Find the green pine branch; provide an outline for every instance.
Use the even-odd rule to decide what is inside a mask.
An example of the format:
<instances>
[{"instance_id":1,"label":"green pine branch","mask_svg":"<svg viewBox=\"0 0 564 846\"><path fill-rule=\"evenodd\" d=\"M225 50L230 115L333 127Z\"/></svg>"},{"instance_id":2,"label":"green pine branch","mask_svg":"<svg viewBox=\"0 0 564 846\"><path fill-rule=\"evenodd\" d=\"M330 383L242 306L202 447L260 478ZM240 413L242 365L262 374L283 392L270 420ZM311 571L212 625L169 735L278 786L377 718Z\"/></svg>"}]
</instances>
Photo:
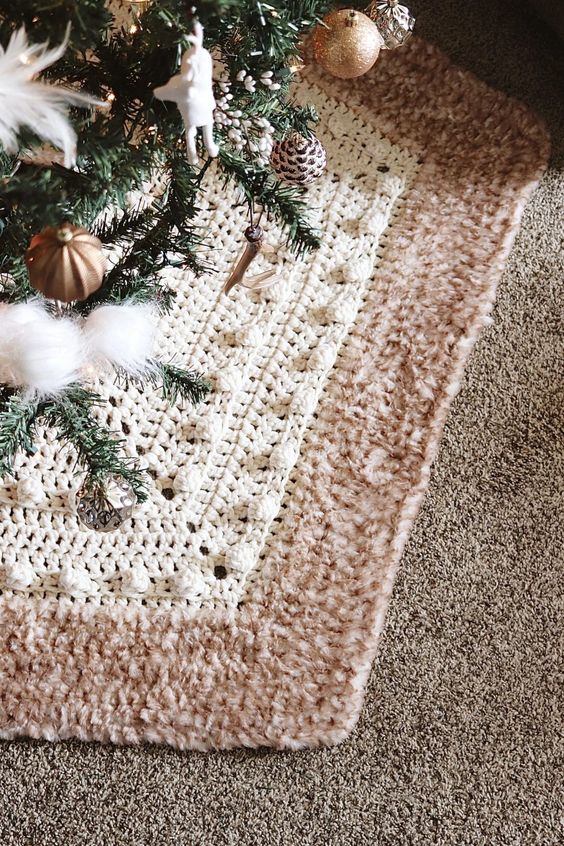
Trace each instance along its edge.
<instances>
[{"instance_id":1,"label":"green pine branch","mask_svg":"<svg viewBox=\"0 0 564 846\"><path fill-rule=\"evenodd\" d=\"M126 279L127 296L134 295L136 281L145 291L151 267L155 276L171 254L182 256L183 263L197 273L210 268L205 256L205 221L199 221L199 196L205 188L202 171L187 164L183 147L183 124L177 108L154 99L153 89L178 71L178 60L193 22L193 12L185 0L160 0L150 5L135 36L126 31L109 33L109 18L101 0L83 0L78 4L53 0L44 13L34 0L19 0L16 9L10 0L0 0L0 43L5 43L14 27L25 24L31 41L61 40L69 20L72 25L69 51L46 75L80 85L101 98L112 92L114 99L109 114L93 114L77 110L73 115L79 131L79 170L70 172L56 164L50 167L19 164L13 156L0 155L0 252L3 272L12 275L32 235L47 225L56 225L64 219L91 228L103 210L114 205L124 209L129 190L140 189L156 169L168 175L169 189L142 217L127 214L118 226L120 242L132 245L121 267L117 268L103 289L108 302L117 301L110 288ZM233 88L234 102L244 118L260 115L271 121L278 138L293 129L307 135L316 119L314 109L295 106L288 97L289 63L298 51L300 41L331 4L317 0L273 0L267 4L251 0L203 0L194 7L206 28L206 45L220 50L233 79L241 68L258 77L266 70L272 71L283 86L276 93L260 87L252 94L239 85ZM289 232L289 242L298 254L319 244L307 222L307 204L298 191L266 187L246 157L247 178L233 162L239 157L224 136L220 165L227 177L236 179L257 208L264 200L267 212ZM24 279L17 277L14 284L23 292L10 292L10 300L25 299L30 293ZM31 132L22 135L22 146L38 146ZM106 244L117 234L109 232ZM90 61L91 51L99 61ZM128 273L133 265L138 273Z\"/></svg>"},{"instance_id":2,"label":"green pine branch","mask_svg":"<svg viewBox=\"0 0 564 846\"><path fill-rule=\"evenodd\" d=\"M163 398L170 404L174 404L180 399L196 405L203 401L212 389L211 383L199 374L193 371L186 371L171 363L156 362L159 372L160 388Z\"/></svg>"},{"instance_id":3,"label":"green pine branch","mask_svg":"<svg viewBox=\"0 0 564 846\"><path fill-rule=\"evenodd\" d=\"M154 360L144 376L134 377L122 372L117 372L118 381L127 388L129 384L135 384L143 386L149 385L160 392L163 398L170 405L176 404L179 400L197 405L208 395L212 388L211 383L197 372L184 370L171 363L164 363L160 361Z\"/></svg>"},{"instance_id":4,"label":"green pine branch","mask_svg":"<svg viewBox=\"0 0 564 846\"><path fill-rule=\"evenodd\" d=\"M34 446L35 429L39 408L39 402L34 399L27 398L20 393L6 386L0 386L0 478L12 473L14 461L18 452L23 451L31 454L35 451Z\"/></svg>"},{"instance_id":5,"label":"green pine branch","mask_svg":"<svg viewBox=\"0 0 564 846\"><path fill-rule=\"evenodd\" d=\"M143 502L147 496L147 477L145 472L138 467L134 460L126 456L124 449L124 440L100 425L94 417L95 408L105 405L105 400L94 392L74 384L57 397L42 403L39 412L40 418L55 429L60 439L71 444L76 452L77 464L86 470L85 487L103 489L111 476L121 476L131 485L139 501Z\"/></svg>"},{"instance_id":6,"label":"green pine branch","mask_svg":"<svg viewBox=\"0 0 564 846\"><path fill-rule=\"evenodd\" d=\"M29 282L23 255L32 237L44 228L67 220L95 231L106 247L120 249L121 257L107 272L102 287L87 300L66 308L68 314L86 314L99 303L152 302L163 312L171 307L175 292L162 282L162 271L171 264L191 269L195 273L209 270L213 252L206 236L209 227L200 210L209 160L196 168L186 162L182 119L176 106L156 100L152 91L176 73L196 14L205 27L205 46L218 51L232 81L242 69L257 79L270 70L281 87L274 91L259 85L254 93L234 83L231 103L243 120L268 119L277 139L294 130L308 136L317 119L314 109L293 104L289 91L291 76L288 66L299 53L301 40L334 2L315 0L195 0L195 8L185 0L155 0L144 13L137 31L111 29L111 17L103 0L51 0L43 5L35 0L0 0L0 45L5 46L15 28L25 26L31 43L61 43L70 22L72 39L64 57L44 73L45 78L78 86L104 99L112 95L111 109L103 113L73 110L72 118L78 134L78 166L72 172L60 166L26 163L0 150L0 300L18 303L36 295ZM71 443L92 484L102 484L109 473L123 475L143 498L143 475L123 453L123 442L96 422L95 411L101 399L85 388L74 386L55 399L39 402L25 398L22 393L0 386L0 473L10 472L17 450L32 450L37 421L53 425L62 440ZM299 255L318 246L319 235L309 222L306 192L278 181L268 167L257 164L249 150L238 152L232 145L227 131L216 130L222 146L217 165L225 181L236 183L249 207L262 210L285 229L290 247ZM159 388L168 400L200 401L210 389L204 378L168 364L158 363L146 385ZM164 189L147 208L130 208L130 191L142 191L157 173L164 176ZM43 144L29 129L20 135L20 149L32 151Z\"/></svg>"},{"instance_id":7,"label":"green pine branch","mask_svg":"<svg viewBox=\"0 0 564 846\"><path fill-rule=\"evenodd\" d=\"M284 183L274 177L270 171L257 165L251 166L242 156L221 149L220 154L226 182L234 180L241 190L246 201L251 205L256 203L266 211L269 216L276 218L281 222L287 234L288 242L297 254L302 254L319 246L320 242L320 235L307 221L307 203L304 190Z\"/></svg>"}]
</instances>

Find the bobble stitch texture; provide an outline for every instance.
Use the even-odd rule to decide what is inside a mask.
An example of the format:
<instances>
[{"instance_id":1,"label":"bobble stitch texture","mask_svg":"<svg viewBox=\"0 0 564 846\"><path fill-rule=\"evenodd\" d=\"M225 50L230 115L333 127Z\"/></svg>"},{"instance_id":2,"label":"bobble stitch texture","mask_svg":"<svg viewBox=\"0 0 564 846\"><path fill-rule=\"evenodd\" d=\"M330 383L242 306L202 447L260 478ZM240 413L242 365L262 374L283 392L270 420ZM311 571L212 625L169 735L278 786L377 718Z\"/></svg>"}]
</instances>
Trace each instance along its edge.
<instances>
[{"instance_id":1,"label":"bobble stitch texture","mask_svg":"<svg viewBox=\"0 0 564 846\"><path fill-rule=\"evenodd\" d=\"M325 370L331 367L335 359L335 348L327 344L320 344L311 354L309 360L309 366L316 370Z\"/></svg>"},{"instance_id":2,"label":"bobble stitch texture","mask_svg":"<svg viewBox=\"0 0 564 846\"><path fill-rule=\"evenodd\" d=\"M254 555L251 549L248 546L242 545L241 546L230 551L227 558L228 568L244 575L254 567Z\"/></svg>"},{"instance_id":3,"label":"bobble stitch texture","mask_svg":"<svg viewBox=\"0 0 564 846\"><path fill-rule=\"evenodd\" d=\"M92 581L85 570L82 568L76 568L69 564L65 564L62 569L59 575L58 582L60 588L72 596L79 597L91 592L93 588Z\"/></svg>"},{"instance_id":4,"label":"bobble stitch texture","mask_svg":"<svg viewBox=\"0 0 564 846\"><path fill-rule=\"evenodd\" d=\"M17 486L17 499L23 504L39 505L41 503L45 500L45 492L41 483L39 480L27 477L19 480Z\"/></svg>"},{"instance_id":5,"label":"bobble stitch texture","mask_svg":"<svg viewBox=\"0 0 564 846\"><path fill-rule=\"evenodd\" d=\"M3 570L5 586L11 590L24 590L32 585L36 577L33 567L28 563L12 563L4 564Z\"/></svg>"},{"instance_id":6,"label":"bobble stitch texture","mask_svg":"<svg viewBox=\"0 0 564 846\"><path fill-rule=\"evenodd\" d=\"M122 587L125 593L129 595L137 595L146 593L149 590L151 583L150 579L145 569L140 567L136 567L125 572L122 577Z\"/></svg>"},{"instance_id":7,"label":"bobble stitch texture","mask_svg":"<svg viewBox=\"0 0 564 846\"><path fill-rule=\"evenodd\" d=\"M173 484L174 490L178 492L193 493L199 489L202 483L202 477L200 472L194 468L183 468L178 471Z\"/></svg>"},{"instance_id":8,"label":"bobble stitch texture","mask_svg":"<svg viewBox=\"0 0 564 846\"><path fill-rule=\"evenodd\" d=\"M184 570L176 574L173 579L173 583L175 591L179 596L186 597L195 594L197 595L205 593L206 583L201 573L193 569L189 570Z\"/></svg>"},{"instance_id":9,"label":"bobble stitch texture","mask_svg":"<svg viewBox=\"0 0 564 846\"><path fill-rule=\"evenodd\" d=\"M284 471L293 466L295 463L297 455L297 448L291 441L285 441L275 447L272 451L270 458L270 464L275 469Z\"/></svg>"},{"instance_id":10,"label":"bobble stitch texture","mask_svg":"<svg viewBox=\"0 0 564 846\"><path fill-rule=\"evenodd\" d=\"M407 183L417 175L420 165L415 157L386 140L350 110L307 81L295 88L304 103L311 103L320 113L320 139L328 151L333 173L324 174L311 188L312 222L324 232L323 248L304 262L298 262L285 246L285 234L274 225L269 227L268 244L278 245L256 259L256 273L274 267L277 281L267 290L252 292L239 287L226 296L221 294L222 280L218 274L195 279L190 272L171 267L158 274L179 293L170 313L160 321L159 356L173 360L177 355L211 377L215 388L197 409L168 407L155 391L141 392L132 384L126 392L107 381L101 386L112 398L105 423L117 433L123 432L131 456L137 453L156 481L145 504L136 508L132 523L107 537L79 531L66 499L55 495L27 509L26 521L45 520L46 528L29 529L33 535L44 534L32 566L36 573L32 589L71 594L78 603L143 602L152 609L170 603L185 609L236 607L244 593L248 574L262 568L261 553L284 500L286 483L297 460L337 354L351 329L373 277L372 269L381 251L380 238ZM231 87L245 87L247 73L239 80L221 79L216 116L235 146L240 145L258 159L271 153L273 130L268 122L259 117L250 122L232 104ZM219 254L236 257L241 251L241 230L232 225L232 209L238 191L212 179L202 207ZM32 477L38 476L47 487L55 477L62 491L73 487L73 469L62 462L56 442L45 442L36 463L18 468ZM360 223L377 215L383 225L376 235L366 234ZM81 549L77 571L62 570L74 545ZM151 191L163 188L155 182L144 199L135 193L128 198L135 206L152 201ZM18 504L12 488L0 496L9 506ZM268 73L256 84L272 90L276 83ZM13 523L19 537L26 538L27 525ZM374 158L388 167L384 174L373 167ZM59 544L63 519L65 548ZM334 175L347 172L345 180Z\"/></svg>"},{"instance_id":11,"label":"bobble stitch texture","mask_svg":"<svg viewBox=\"0 0 564 846\"><path fill-rule=\"evenodd\" d=\"M265 495L264 496L253 499L249 506L248 512L251 519L267 522L272 520L276 516L279 507L276 500L273 496Z\"/></svg>"}]
</instances>

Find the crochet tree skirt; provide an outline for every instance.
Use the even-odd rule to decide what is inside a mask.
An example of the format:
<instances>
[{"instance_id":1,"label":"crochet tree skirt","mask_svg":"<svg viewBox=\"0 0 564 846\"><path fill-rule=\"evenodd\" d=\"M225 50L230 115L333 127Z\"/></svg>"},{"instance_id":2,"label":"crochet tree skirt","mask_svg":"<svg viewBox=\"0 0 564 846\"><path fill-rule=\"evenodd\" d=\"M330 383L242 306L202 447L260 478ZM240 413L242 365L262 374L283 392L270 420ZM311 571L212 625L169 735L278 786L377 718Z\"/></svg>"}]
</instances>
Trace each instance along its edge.
<instances>
[{"instance_id":1,"label":"crochet tree skirt","mask_svg":"<svg viewBox=\"0 0 564 846\"><path fill-rule=\"evenodd\" d=\"M320 111L319 136L327 151L328 172L309 189L309 201L324 238L320 251L298 261L286 249L280 232L265 226L273 251L257 259L256 272L274 268L278 277L271 288L251 294L238 285L228 296L220 292L247 226L234 194L211 175L201 220L208 229L218 273L198 278L171 268L168 277L178 292L175 308L162 323L162 356L176 356L213 377L214 391L198 409L170 409L153 396L103 383L99 389L112 397L107 423L125 436L132 454L143 454L156 483L151 498L119 532L107 536L79 528L70 505L74 462L46 433L40 451L18 463L19 484L6 482L0 489L2 517L0 587L0 735L135 743L149 741L196 749L260 746L299 748L342 741L355 725L401 553L426 488L448 407L460 386L464 364L491 311L495 292L525 204L546 164L548 144L544 129L526 109L454 66L436 49L416 39L403 49L382 54L370 75L342 84L308 71L296 95ZM42 494L21 502L22 489Z\"/></svg>"}]
</instances>

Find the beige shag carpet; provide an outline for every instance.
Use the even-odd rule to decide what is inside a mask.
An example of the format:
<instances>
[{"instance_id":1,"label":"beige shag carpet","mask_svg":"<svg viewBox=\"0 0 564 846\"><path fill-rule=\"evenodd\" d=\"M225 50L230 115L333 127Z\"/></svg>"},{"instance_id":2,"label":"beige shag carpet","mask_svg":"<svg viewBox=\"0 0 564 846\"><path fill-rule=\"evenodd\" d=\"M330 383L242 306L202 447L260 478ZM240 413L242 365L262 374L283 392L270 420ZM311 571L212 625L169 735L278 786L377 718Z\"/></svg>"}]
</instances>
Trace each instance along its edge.
<instances>
[{"instance_id":1,"label":"beige shag carpet","mask_svg":"<svg viewBox=\"0 0 564 846\"><path fill-rule=\"evenodd\" d=\"M477 1L471 4L419 2L420 33L492 84L522 98L544 115L553 135L553 164L528 209L498 296L494 325L485 333L469 365L463 391L454 405L425 505L404 556L365 709L355 735L341 747L304 753L242 752L206 755L155 748L124 748L17 741L0 746L0 843L5 844L218 844L437 844L454 845L559 844L562 809L556 762L561 731L561 692L557 680L561 557L562 375L558 358L560 287L563 276L562 239L562 145L561 86L564 62L557 40L516 4Z\"/></svg>"}]
</instances>

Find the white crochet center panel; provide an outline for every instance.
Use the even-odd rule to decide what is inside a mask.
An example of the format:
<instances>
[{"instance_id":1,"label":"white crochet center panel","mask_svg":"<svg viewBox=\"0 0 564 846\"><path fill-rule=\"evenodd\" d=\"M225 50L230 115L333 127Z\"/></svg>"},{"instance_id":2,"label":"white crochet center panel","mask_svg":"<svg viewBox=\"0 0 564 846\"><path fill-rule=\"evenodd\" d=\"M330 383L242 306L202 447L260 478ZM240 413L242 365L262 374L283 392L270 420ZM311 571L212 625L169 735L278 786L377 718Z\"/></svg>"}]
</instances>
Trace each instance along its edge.
<instances>
[{"instance_id":1,"label":"white crochet center panel","mask_svg":"<svg viewBox=\"0 0 564 846\"><path fill-rule=\"evenodd\" d=\"M50 432L39 432L39 452L18 460L16 476L35 492L34 502L19 501L14 480L0 487L0 506L2 519L0 589L8 593L69 596L76 601L124 603L141 601L150 606L183 605L193 609L236 606L244 599L246 583L259 574L262 550L281 508L285 491L321 394L369 286L376 277L385 234L419 166L413 155L384 139L378 129L310 83L301 83L298 98L315 105L320 115L318 134L327 151L328 173L309 188L308 199L324 239L319 251L299 261L285 247L283 234L266 222L267 239L276 251L255 261L250 274L277 266L277 282L269 289L251 294L238 285L227 297L220 292L231 264L242 248L246 217L236 205L239 196L210 175L201 219L213 248L210 257L218 272L196 279L187 271L167 270L165 281L179 292L172 312L162 321L159 355L210 375L215 389L199 408L169 408L153 391L120 390L109 380L98 387L110 401L103 422L126 438L130 453L147 462L155 482L149 499L119 531L106 535L81 528L68 500L77 482L72 451L63 451Z\"/></svg>"}]
</instances>

